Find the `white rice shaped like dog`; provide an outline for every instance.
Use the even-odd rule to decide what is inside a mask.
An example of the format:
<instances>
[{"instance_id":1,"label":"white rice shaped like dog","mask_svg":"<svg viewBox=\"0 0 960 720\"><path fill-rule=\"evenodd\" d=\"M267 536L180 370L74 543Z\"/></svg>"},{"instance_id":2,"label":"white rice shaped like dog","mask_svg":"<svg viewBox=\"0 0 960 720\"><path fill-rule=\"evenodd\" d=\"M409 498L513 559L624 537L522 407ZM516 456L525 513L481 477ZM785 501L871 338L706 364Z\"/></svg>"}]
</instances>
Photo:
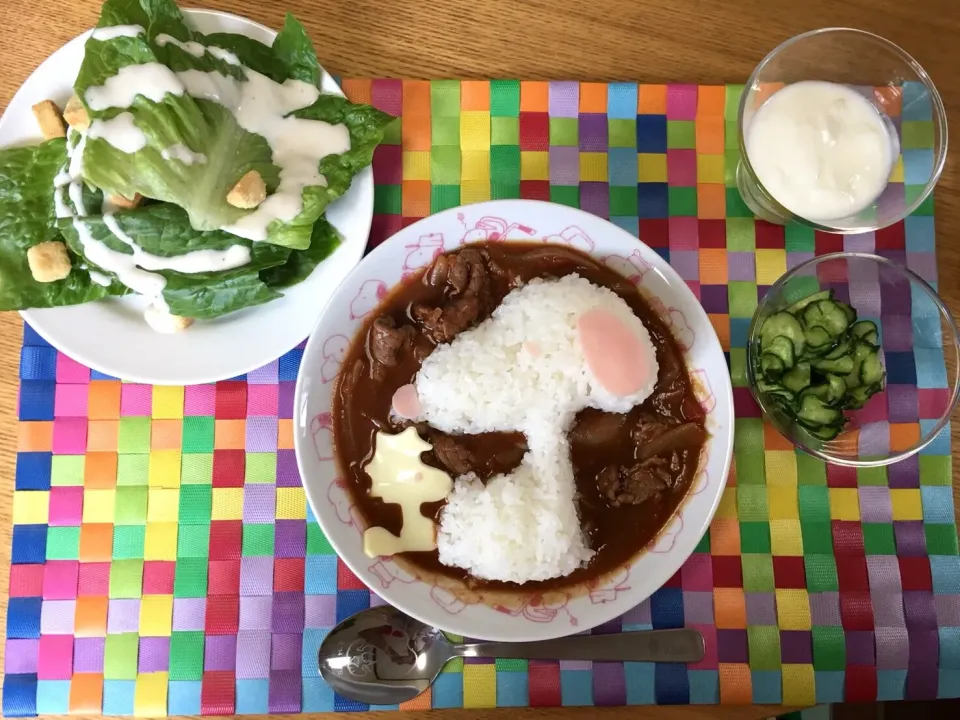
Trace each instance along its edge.
<instances>
[{"instance_id":1,"label":"white rice shaped like dog","mask_svg":"<svg viewBox=\"0 0 960 720\"><path fill-rule=\"evenodd\" d=\"M415 380L421 419L449 434L473 434L496 431L520 431L526 434L529 448L518 469L483 483L471 473L458 478L442 514L437 543L441 563L466 569L477 578L520 583L565 576L585 564L594 553L585 544L575 505L576 488L567 435L578 411L588 406L611 412L626 412L651 396L659 374L655 349L642 322L619 295L574 274L557 280L535 280L507 295L491 317L477 327L459 334L450 344L438 346L424 362Z\"/></svg>"}]
</instances>

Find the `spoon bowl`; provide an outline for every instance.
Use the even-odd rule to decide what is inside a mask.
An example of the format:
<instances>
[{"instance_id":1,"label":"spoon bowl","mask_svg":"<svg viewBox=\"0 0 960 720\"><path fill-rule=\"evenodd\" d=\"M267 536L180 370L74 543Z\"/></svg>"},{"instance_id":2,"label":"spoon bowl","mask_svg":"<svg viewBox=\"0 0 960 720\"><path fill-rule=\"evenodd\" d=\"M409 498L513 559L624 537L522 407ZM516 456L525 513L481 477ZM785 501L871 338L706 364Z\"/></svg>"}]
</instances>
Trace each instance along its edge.
<instances>
[{"instance_id":1,"label":"spoon bowl","mask_svg":"<svg viewBox=\"0 0 960 720\"><path fill-rule=\"evenodd\" d=\"M548 660L699 662L704 656L704 639L698 631L690 629L655 630L603 635L580 636L526 643L485 642L464 644L454 644L439 630L412 618L389 606L380 606L365 610L341 622L328 635L320 647L318 658L320 674L330 687L342 696L374 705L395 704L411 700L429 688L449 660L458 657L491 657Z\"/></svg>"}]
</instances>

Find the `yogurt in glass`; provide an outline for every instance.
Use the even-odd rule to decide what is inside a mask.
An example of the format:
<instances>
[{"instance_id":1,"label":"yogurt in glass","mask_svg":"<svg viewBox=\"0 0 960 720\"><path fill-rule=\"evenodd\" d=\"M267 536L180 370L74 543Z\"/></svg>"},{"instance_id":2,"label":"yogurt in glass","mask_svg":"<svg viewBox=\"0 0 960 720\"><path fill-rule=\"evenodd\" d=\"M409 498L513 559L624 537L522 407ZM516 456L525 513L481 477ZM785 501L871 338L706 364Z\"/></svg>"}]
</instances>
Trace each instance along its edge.
<instances>
[{"instance_id":1,"label":"yogurt in glass","mask_svg":"<svg viewBox=\"0 0 960 720\"><path fill-rule=\"evenodd\" d=\"M776 92L756 110L744 135L746 153L758 180L771 196L794 215L813 221L825 221L851 217L873 204L886 187L894 163L899 155L899 144L893 124L873 103L854 89L846 85L820 81L803 81L787 85Z\"/></svg>"}]
</instances>

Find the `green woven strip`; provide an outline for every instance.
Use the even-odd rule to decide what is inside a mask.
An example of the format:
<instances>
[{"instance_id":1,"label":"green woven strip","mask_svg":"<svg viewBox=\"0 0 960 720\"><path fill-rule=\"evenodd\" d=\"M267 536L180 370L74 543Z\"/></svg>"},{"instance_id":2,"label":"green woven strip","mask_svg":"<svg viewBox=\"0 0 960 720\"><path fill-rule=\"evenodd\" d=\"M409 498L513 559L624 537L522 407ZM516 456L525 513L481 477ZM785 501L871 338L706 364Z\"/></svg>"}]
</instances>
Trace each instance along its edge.
<instances>
[{"instance_id":1,"label":"green woven strip","mask_svg":"<svg viewBox=\"0 0 960 720\"><path fill-rule=\"evenodd\" d=\"M80 526L68 526L62 527L52 526L48 528L46 542L46 560L77 560L79 555Z\"/></svg>"},{"instance_id":2,"label":"green woven strip","mask_svg":"<svg viewBox=\"0 0 960 720\"><path fill-rule=\"evenodd\" d=\"M306 541L307 547L307 554L310 555L320 554L327 555L335 552L321 529L317 523L307 523L307 537Z\"/></svg>"},{"instance_id":3,"label":"green woven strip","mask_svg":"<svg viewBox=\"0 0 960 720\"><path fill-rule=\"evenodd\" d=\"M184 453L212 453L214 449L215 419L211 416L185 416L183 423L182 448Z\"/></svg>"},{"instance_id":4,"label":"green woven strip","mask_svg":"<svg viewBox=\"0 0 960 720\"><path fill-rule=\"evenodd\" d=\"M772 557L768 554L745 550L742 556L743 586L744 592L773 592L775 588Z\"/></svg>"},{"instance_id":5,"label":"green woven strip","mask_svg":"<svg viewBox=\"0 0 960 720\"><path fill-rule=\"evenodd\" d=\"M144 453L142 454L121 454L118 456L117 479L117 486L144 486L148 485L149 477L149 454Z\"/></svg>"},{"instance_id":6,"label":"green woven strip","mask_svg":"<svg viewBox=\"0 0 960 720\"><path fill-rule=\"evenodd\" d=\"M737 472L738 490L745 485L765 485L765 465L763 451L764 445L762 420L753 418L736 418L735 423L734 448Z\"/></svg>"},{"instance_id":7,"label":"green woven strip","mask_svg":"<svg viewBox=\"0 0 960 720\"><path fill-rule=\"evenodd\" d=\"M51 485L56 487L67 486L82 486L84 482L85 455L53 455L51 463Z\"/></svg>"},{"instance_id":8,"label":"green woven strip","mask_svg":"<svg viewBox=\"0 0 960 720\"><path fill-rule=\"evenodd\" d=\"M143 559L114 559L110 566L109 587L109 595L110 599L124 598L133 599L140 598L142 590L143 564Z\"/></svg>"},{"instance_id":9,"label":"green woven strip","mask_svg":"<svg viewBox=\"0 0 960 720\"><path fill-rule=\"evenodd\" d=\"M210 485L212 481L212 476L213 458L212 454L186 454L182 456L181 465L181 486L190 485Z\"/></svg>"},{"instance_id":10,"label":"green woven strip","mask_svg":"<svg viewBox=\"0 0 960 720\"><path fill-rule=\"evenodd\" d=\"M836 626L814 626L812 630L813 652L813 662L815 670L824 671L837 671L844 670L846 665L845 646L845 637L842 627Z\"/></svg>"},{"instance_id":11,"label":"green woven strip","mask_svg":"<svg viewBox=\"0 0 960 720\"><path fill-rule=\"evenodd\" d=\"M116 489L116 494L114 516L114 521L117 526L129 526L145 524L147 516L148 496L148 488L144 486L123 486Z\"/></svg>"},{"instance_id":12,"label":"green woven strip","mask_svg":"<svg viewBox=\"0 0 960 720\"><path fill-rule=\"evenodd\" d=\"M137 675L139 640L139 635L135 633L123 633L121 634L108 634L105 639L104 652L104 680L135 680Z\"/></svg>"},{"instance_id":13,"label":"green woven strip","mask_svg":"<svg viewBox=\"0 0 960 720\"><path fill-rule=\"evenodd\" d=\"M176 565L174 584L174 597L206 597L207 591L207 582L208 562L207 558L179 558Z\"/></svg>"},{"instance_id":14,"label":"green woven strip","mask_svg":"<svg viewBox=\"0 0 960 720\"><path fill-rule=\"evenodd\" d=\"M187 680L198 681L202 679L204 659L204 631L175 631L171 634L170 643L169 666L169 680Z\"/></svg>"},{"instance_id":15,"label":"green woven strip","mask_svg":"<svg viewBox=\"0 0 960 720\"><path fill-rule=\"evenodd\" d=\"M209 525L211 517L212 505L212 488L208 485L181 485L179 499L179 521L181 525Z\"/></svg>"},{"instance_id":16,"label":"green woven strip","mask_svg":"<svg viewBox=\"0 0 960 720\"><path fill-rule=\"evenodd\" d=\"M798 483L801 485L821 485L826 486L826 467L824 461L813 457L801 452L797 452L795 456L796 457L798 476Z\"/></svg>"},{"instance_id":17,"label":"green woven strip","mask_svg":"<svg viewBox=\"0 0 960 720\"><path fill-rule=\"evenodd\" d=\"M809 593L828 592L836 592L839 588L835 557L831 554L814 554L805 546L804 564L807 589Z\"/></svg>"},{"instance_id":18,"label":"green woven strip","mask_svg":"<svg viewBox=\"0 0 960 720\"><path fill-rule=\"evenodd\" d=\"M208 524L188 524L181 522L178 527L177 548L177 558L207 558L209 553L209 534L210 530ZM181 488L181 499L183 492L184 488Z\"/></svg>"},{"instance_id":19,"label":"green woven strip","mask_svg":"<svg viewBox=\"0 0 960 720\"><path fill-rule=\"evenodd\" d=\"M242 549L243 556L273 556L274 552L274 536L275 538L274 525L264 523L262 524L248 524L243 526Z\"/></svg>"},{"instance_id":20,"label":"green woven strip","mask_svg":"<svg viewBox=\"0 0 960 720\"><path fill-rule=\"evenodd\" d=\"M247 453L245 461L245 477L246 483L276 484L276 470L277 462L275 453Z\"/></svg>"},{"instance_id":21,"label":"green woven strip","mask_svg":"<svg viewBox=\"0 0 960 720\"><path fill-rule=\"evenodd\" d=\"M668 149L695 149L696 145L696 127L694 121L678 120L667 120L667 145Z\"/></svg>"},{"instance_id":22,"label":"green woven strip","mask_svg":"<svg viewBox=\"0 0 960 720\"><path fill-rule=\"evenodd\" d=\"M142 558L144 553L145 531L145 525L115 525L113 540L113 560L117 560Z\"/></svg>"},{"instance_id":23,"label":"green woven strip","mask_svg":"<svg viewBox=\"0 0 960 720\"><path fill-rule=\"evenodd\" d=\"M144 453L149 453L150 449L151 427L151 417L122 417L119 422L118 450L121 454Z\"/></svg>"},{"instance_id":24,"label":"green woven strip","mask_svg":"<svg viewBox=\"0 0 960 720\"><path fill-rule=\"evenodd\" d=\"M749 648L750 666L751 670L781 670L781 656L779 630L776 626L749 626L747 629Z\"/></svg>"},{"instance_id":25,"label":"green woven strip","mask_svg":"<svg viewBox=\"0 0 960 720\"><path fill-rule=\"evenodd\" d=\"M490 113L493 118L499 117L518 118L520 111L520 82L516 80L491 80L490 85Z\"/></svg>"},{"instance_id":26,"label":"green woven strip","mask_svg":"<svg viewBox=\"0 0 960 720\"><path fill-rule=\"evenodd\" d=\"M725 222L726 226L727 250L730 252L747 252L752 253L756 250L755 233L755 221L751 218L727 218Z\"/></svg>"}]
</instances>

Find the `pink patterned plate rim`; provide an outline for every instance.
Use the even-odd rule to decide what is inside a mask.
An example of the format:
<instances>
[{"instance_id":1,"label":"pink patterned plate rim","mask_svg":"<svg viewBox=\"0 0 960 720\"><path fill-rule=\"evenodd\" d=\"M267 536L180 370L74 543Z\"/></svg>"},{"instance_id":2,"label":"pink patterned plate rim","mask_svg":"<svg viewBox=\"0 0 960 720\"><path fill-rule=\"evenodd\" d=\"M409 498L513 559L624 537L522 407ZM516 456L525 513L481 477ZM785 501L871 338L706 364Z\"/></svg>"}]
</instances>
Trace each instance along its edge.
<instances>
[{"instance_id":1,"label":"pink patterned plate rim","mask_svg":"<svg viewBox=\"0 0 960 720\"><path fill-rule=\"evenodd\" d=\"M456 208L430 216L398 232L365 257L333 294L307 343L296 386L295 446L299 469L313 513L337 554L359 578L386 601L421 621L458 635L504 641L521 641L553 638L583 632L618 617L650 596L679 569L708 529L726 483L733 451L733 410L732 387L721 345L703 308L678 274L656 253L626 231L601 218L566 206L531 200L499 200ZM330 410L334 381L352 337L390 289L407 276L427 266L439 253L476 241L538 241L565 244L589 253L631 280L668 322L682 349L706 414L710 438L691 492L652 547L636 556L626 567L588 585L557 591L516 596L502 603L425 577L389 558L369 559L362 551L361 535L365 525L340 478L333 452Z\"/></svg>"}]
</instances>

